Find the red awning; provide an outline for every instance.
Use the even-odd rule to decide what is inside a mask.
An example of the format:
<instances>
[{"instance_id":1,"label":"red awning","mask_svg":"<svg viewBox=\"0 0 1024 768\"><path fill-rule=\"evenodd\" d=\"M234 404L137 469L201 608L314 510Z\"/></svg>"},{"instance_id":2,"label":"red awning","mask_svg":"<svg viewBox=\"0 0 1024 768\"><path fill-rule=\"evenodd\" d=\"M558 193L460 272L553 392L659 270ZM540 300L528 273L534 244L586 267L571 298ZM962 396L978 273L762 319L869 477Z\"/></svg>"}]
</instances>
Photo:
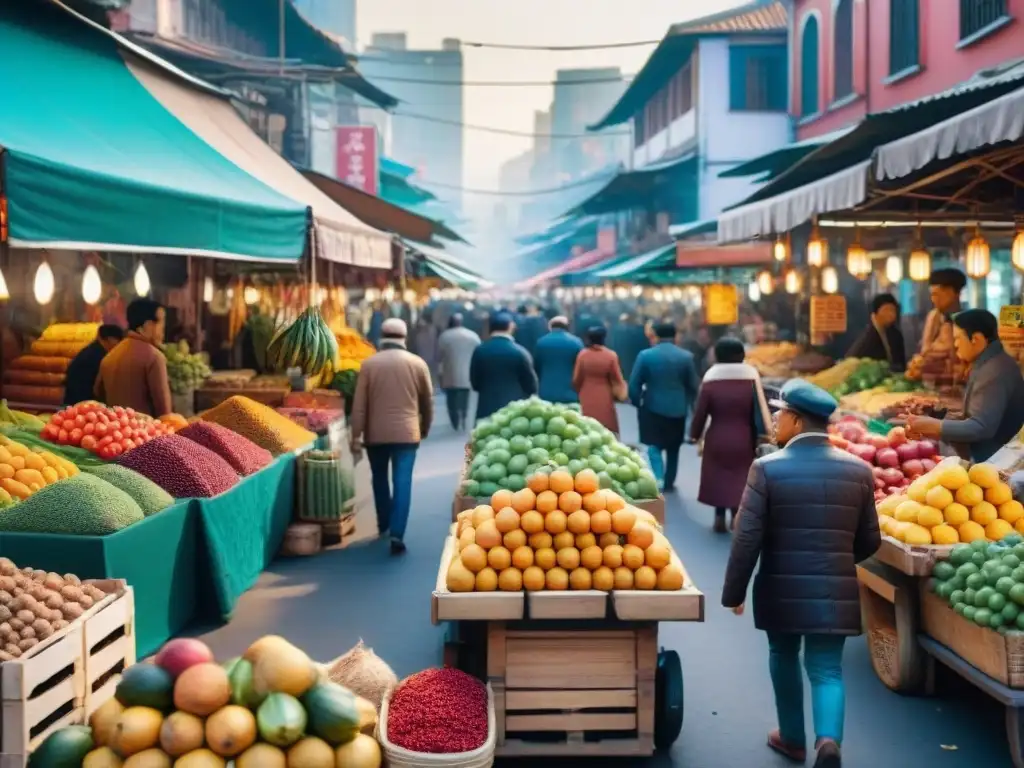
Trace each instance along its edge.
<instances>
[{"instance_id":1,"label":"red awning","mask_svg":"<svg viewBox=\"0 0 1024 768\"><path fill-rule=\"evenodd\" d=\"M589 268L610 257L605 250L598 248L575 256L562 263L516 285L517 290L528 289L570 273Z\"/></svg>"},{"instance_id":2,"label":"red awning","mask_svg":"<svg viewBox=\"0 0 1024 768\"><path fill-rule=\"evenodd\" d=\"M701 268L755 266L770 263L772 258L772 242L755 242L730 245L692 245L677 242L676 266L680 268Z\"/></svg>"}]
</instances>

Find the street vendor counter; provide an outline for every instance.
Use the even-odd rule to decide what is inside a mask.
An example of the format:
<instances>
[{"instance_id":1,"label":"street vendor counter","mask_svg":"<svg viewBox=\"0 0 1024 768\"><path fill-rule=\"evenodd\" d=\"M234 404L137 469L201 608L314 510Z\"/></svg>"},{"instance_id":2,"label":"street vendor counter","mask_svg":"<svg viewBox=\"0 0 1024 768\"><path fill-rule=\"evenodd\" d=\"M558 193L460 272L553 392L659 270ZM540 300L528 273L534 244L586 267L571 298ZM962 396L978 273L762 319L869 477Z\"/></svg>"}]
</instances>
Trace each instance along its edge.
<instances>
[{"instance_id":1,"label":"street vendor counter","mask_svg":"<svg viewBox=\"0 0 1024 768\"><path fill-rule=\"evenodd\" d=\"M155 652L163 643L196 622L219 622L229 617L240 596L252 586L277 553L292 515L297 454L285 454L220 496L210 499L185 499L144 520L108 536L78 536L43 534L0 533L0 555L22 564L59 573L73 573L83 578L117 578L126 580L135 592L137 652L140 658Z\"/></svg>"}]
</instances>

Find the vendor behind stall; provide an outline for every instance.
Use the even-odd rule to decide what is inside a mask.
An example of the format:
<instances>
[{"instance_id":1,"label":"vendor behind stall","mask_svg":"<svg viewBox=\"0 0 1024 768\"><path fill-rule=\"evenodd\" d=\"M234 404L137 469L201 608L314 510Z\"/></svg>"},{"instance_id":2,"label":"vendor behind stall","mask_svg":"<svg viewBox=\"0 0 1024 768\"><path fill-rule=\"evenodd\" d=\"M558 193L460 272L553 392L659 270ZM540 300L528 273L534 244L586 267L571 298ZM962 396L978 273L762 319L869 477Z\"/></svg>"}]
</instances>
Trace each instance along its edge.
<instances>
[{"instance_id":1,"label":"vendor behind stall","mask_svg":"<svg viewBox=\"0 0 1024 768\"><path fill-rule=\"evenodd\" d=\"M105 324L99 327L96 339L80 351L70 363L67 370L64 400L64 405L74 405L80 402L93 399L94 387L102 361L108 352L114 348L124 337L124 331L119 325Z\"/></svg>"},{"instance_id":2,"label":"vendor behind stall","mask_svg":"<svg viewBox=\"0 0 1024 768\"><path fill-rule=\"evenodd\" d=\"M919 352L908 366L908 378L921 379L925 374L935 378L941 384L952 383L959 380L960 371L954 348L952 316L961 311L960 295L966 285L966 276L958 269L947 268L934 271L929 280L929 292L933 307L926 319Z\"/></svg>"},{"instance_id":3,"label":"vendor behind stall","mask_svg":"<svg viewBox=\"0 0 1024 768\"><path fill-rule=\"evenodd\" d=\"M95 385L96 398L110 406L122 406L157 418L173 411L166 360L161 348L164 340L165 308L157 302L149 299L136 299L127 307L128 332L125 338L103 358Z\"/></svg>"},{"instance_id":4,"label":"vendor behind stall","mask_svg":"<svg viewBox=\"0 0 1024 768\"><path fill-rule=\"evenodd\" d=\"M1024 423L1024 379L1016 361L1007 354L998 338L998 320L992 313L980 308L959 312L953 318L955 351L961 362L972 367L964 398L963 419L939 419L911 415L907 420L908 433L925 438L940 439L955 446L961 455L975 462L985 461L1017 435Z\"/></svg>"},{"instance_id":5,"label":"vendor behind stall","mask_svg":"<svg viewBox=\"0 0 1024 768\"><path fill-rule=\"evenodd\" d=\"M846 357L869 359L888 362L891 370L900 372L906 369L906 358L904 338L898 326L900 307L893 294L884 293L875 296L872 302L871 322L849 350Z\"/></svg>"}]
</instances>

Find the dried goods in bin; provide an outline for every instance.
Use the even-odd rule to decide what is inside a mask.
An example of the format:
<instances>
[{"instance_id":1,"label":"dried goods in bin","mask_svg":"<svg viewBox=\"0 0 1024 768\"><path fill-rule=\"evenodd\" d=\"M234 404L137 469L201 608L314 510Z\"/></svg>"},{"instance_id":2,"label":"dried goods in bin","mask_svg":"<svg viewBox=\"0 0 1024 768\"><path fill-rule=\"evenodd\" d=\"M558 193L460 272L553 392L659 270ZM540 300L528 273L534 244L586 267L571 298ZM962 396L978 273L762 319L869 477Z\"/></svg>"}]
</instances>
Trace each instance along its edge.
<instances>
[{"instance_id":1,"label":"dried goods in bin","mask_svg":"<svg viewBox=\"0 0 1024 768\"><path fill-rule=\"evenodd\" d=\"M238 483L239 477L227 462L212 451L185 437L175 434L158 438L120 457L118 463L145 476L176 498L212 497L227 491Z\"/></svg>"},{"instance_id":2,"label":"dried goods in bin","mask_svg":"<svg viewBox=\"0 0 1024 768\"><path fill-rule=\"evenodd\" d=\"M145 516L150 516L167 508L174 503L174 498L162 488L144 476L127 468L113 464L87 467L85 471L102 479L129 495L141 508Z\"/></svg>"},{"instance_id":3,"label":"dried goods in bin","mask_svg":"<svg viewBox=\"0 0 1024 768\"><path fill-rule=\"evenodd\" d=\"M257 402L244 396L236 395L201 414L202 420L219 424L239 434L276 455L292 452L315 441L317 435L302 428L270 407Z\"/></svg>"},{"instance_id":4,"label":"dried goods in bin","mask_svg":"<svg viewBox=\"0 0 1024 768\"><path fill-rule=\"evenodd\" d=\"M486 685L470 675L454 668L424 670L403 680L393 692L388 707L386 738L392 745L415 752L437 754L454 754L473 751L482 747L488 738L489 706Z\"/></svg>"},{"instance_id":5,"label":"dried goods in bin","mask_svg":"<svg viewBox=\"0 0 1024 768\"><path fill-rule=\"evenodd\" d=\"M49 485L14 505L7 507L0 516L0 531L27 533L42 533L103 536L115 532L144 519L143 511L130 496L102 479L86 473L80 473L74 477Z\"/></svg>"},{"instance_id":6,"label":"dried goods in bin","mask_svg":"<svg viewBox=\"0 0 1024 768\"><path fill-rule=\"evenodd\" d=\"M271 464L273 457L270 452L237 433L214 422L196 422L178 431L177 435L187 438L212 451L225 460L235 471L245 477Z\"/></svg>"}]
</instances>

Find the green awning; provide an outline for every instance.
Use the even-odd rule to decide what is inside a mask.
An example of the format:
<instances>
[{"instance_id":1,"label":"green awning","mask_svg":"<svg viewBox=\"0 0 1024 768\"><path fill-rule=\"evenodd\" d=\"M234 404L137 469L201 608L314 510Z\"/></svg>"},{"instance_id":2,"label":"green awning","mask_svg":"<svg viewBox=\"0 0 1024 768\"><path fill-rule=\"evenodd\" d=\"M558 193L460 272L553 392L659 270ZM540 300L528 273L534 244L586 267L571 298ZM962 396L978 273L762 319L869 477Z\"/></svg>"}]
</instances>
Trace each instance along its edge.
<instances>
[{"instance_id":1,"label":"green awning","mask_svg":"<svg viewBox=\"0 0 1024 768\"><path fill-rule=\"evenodd\" d=\"M428 273L449 283L467 289L487 287L492 284L483 278L453 255L443 253L437 249L418 243L407 243L411 251L419 257L417 260Z\"/></svg>"},{"instance_id":2,"label":"green awning","mask_svg":"<svg viewBox=\"0 0 1024 768\"><path fill-rule=\"evenodd\" d=\"M281 195L243 171L188 129L150 95L127 68L113 37L50 3L4 3L0 11L0 48L8 61L17 62L17 75L0 79L0 146L8 204L10 244L16 247L190 254L240 259L297 261L303 254L307 228L307 207Z\"/></svg>"},{"instance_id":3,"label":"green awning","mask_svg":"<svg viewBox=\"0 0 1024 768\"><path fill-rule=\"evenodd\" d=\"M693 219L697 205L697 177L699 172L696 151L685 151L680 154L637 169L627 170L622 168L599 188L565 214L596 216L660 203L685 220Z\"/></svg>"},{"instance_id":4,"label":"green awning","mask_svg":"<svg viewBox=\"0 0 1024 768\"><path fill-rule=\"evenodd\" d=\"M601 279L614 280L626 280L637 274L649 271L658 267L674 263L676 250L676 246L674 242L619 262L605 269L596 272L595 276Z\"/></svg>"}]
</instances>

